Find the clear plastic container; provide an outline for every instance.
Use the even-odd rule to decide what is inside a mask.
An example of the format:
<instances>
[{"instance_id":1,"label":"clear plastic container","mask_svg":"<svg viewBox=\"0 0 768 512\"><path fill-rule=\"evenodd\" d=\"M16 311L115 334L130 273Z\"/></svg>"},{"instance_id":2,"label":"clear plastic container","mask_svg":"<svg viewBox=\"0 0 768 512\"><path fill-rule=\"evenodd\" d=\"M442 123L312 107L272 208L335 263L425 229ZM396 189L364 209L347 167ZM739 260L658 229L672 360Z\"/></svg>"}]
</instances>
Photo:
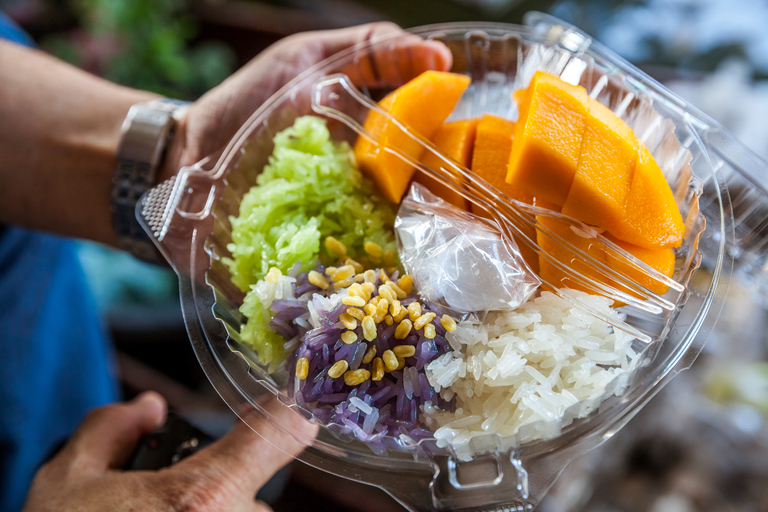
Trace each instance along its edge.
<instances>
[{"instance_id":1,"label":"clear plastic container","mask_svg":"<svg viewBox=\"0 0 768 512\"><path fill-rule=\"evenodd\" d=\"M674 281L681 286L662 297L673 305L658 324L648 329L646 363L634 372L624 393L607 399L592 414L563 428L558 437L497 450L464 463L447 453L426 456L391 450L377 455L360 441L340 439L324 428L299 460L339 476L381 487L410 510L532 510L568 462L612 436L675 374L688 367L698 355L722 308L735 260L739 274L759 288L766 284L765 212L768 207L768 166L731 137L721 126L576 29L545 15L533 12L526 20L528 26L481 23L444 24L414 29L414 34L444 42L454 54L453 71L467 74L473 79L468 94L453 115L465 118L487 112L513 117L517 114L509 91L526 86L535 69L543 69L585 86L593 96L622 116L658 158L687 220L687 242L679 252ZM141 222L180 277L180 290L185 321L196 355L213 386L236 413L252 426L254 415L270 416L258 403L260 397L272 392L290 407L291 401L283 393L287 379L268 375L258 364L255 354L236 343L237 333L244 319L238 310L244 294L230 282L228 269L219 261L229 240L229 215L236 215L240 201L271 153L274 134L290 126L297 116L323 113L310 99L321 79L360 63L360 56L394 42L381 41L344 52L301 75L269 100L251 118L222 153L180 171L177 177L149 191L137 207ZM357 134L341 122L331 132L338 139L354 140ZM270 417L284 436L300 435ZM504 198L490 189L487 196L501 208ZM359 109L346 112L359 121L366 113ZM647 319L637 317L632 325L641 327ZM480 180L472 181L481 189L489 187ZM384 91L366 91L377 97Z\"/></svg>"}]
</instances>

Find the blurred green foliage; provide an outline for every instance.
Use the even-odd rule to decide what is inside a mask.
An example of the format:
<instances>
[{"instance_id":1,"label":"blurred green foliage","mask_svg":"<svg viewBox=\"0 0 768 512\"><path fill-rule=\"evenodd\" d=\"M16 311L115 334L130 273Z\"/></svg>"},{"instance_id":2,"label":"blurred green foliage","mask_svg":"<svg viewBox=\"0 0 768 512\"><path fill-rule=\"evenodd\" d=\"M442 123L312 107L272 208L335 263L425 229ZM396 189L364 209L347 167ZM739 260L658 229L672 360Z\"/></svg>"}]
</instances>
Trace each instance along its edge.
<instances>
[{"instance_id":1,"label":"blurred green foliage","mask_svg":"<svg viewBox=\"0 0 768 512\"><path fill-rule=\"evenodd\" d=\"M152 91L166 96L189 100L194 99L220 82L233 71L236 59L233 50L221 42L200 41L192 44L197 34L197 23L187 12L187 0L70 0L70 7L78 19L85 38L59 34L43 43L51 52L73 64L88 67L96 58L95 71L106 79L125 85Z\"/></svg>"},{"instance_id":2,"label":"blurred green foliage","mask_svg":"<svg viewBox=\"0 0 768 512\"><path fill-rule=\"evenodd\" d=\"M547 12L557 0L509 0L505 2L482 2L475 0L421 0L417 1L409 0L354 0L354 3L364 6L378 13L404 27L412 27L438 23L466 21L482 21L512 23L521 23L523 14L530 10L535 10Z\"/></svg>"},{"instance_id":3,"label":"blurred green foliage","mask_svg":"<svg viewBox=\"0 0 768 512\"><path fill-rule=\"evenodd\" d=\"M79 29L43 38L42 44L47 50L62 59L119 84L151 91L172 98L193 100L223 80L233 71L236 61L234 51L222 42L197 41L198 28L196 20L188 14L187 0L69 0L68 7L77 19ZM168 270L142 264L125 253L82 243L80 257L89 281L104 311L115 311L127 305L154 305L172 303L178 299L175 275Z\"/></svg>"}]
</instances>

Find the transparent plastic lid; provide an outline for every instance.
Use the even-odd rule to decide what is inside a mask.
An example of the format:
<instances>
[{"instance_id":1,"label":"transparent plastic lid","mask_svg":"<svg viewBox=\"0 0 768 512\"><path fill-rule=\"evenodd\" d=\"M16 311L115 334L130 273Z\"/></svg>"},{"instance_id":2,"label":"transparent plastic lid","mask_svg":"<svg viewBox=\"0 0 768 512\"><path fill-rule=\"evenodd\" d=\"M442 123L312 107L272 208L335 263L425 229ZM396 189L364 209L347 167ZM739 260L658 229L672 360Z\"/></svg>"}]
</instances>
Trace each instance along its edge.
<instances>
[{"instance_id":1,"label":"transparent plastic lid","mask_svg":"<svg viewBox=\"0 0 768 512\"><path fill-rule=\"evenodd\" d=\"M299 459L324 471L383 488L410 510L532 510L568 462L613 435L675 374L691 365L712 329L726 294L734 260L740 274L758 286L766 282L762 211L768 206L766 164L733 139L722 127L580 32L548 16L535 13L526 18L527 26L481 23L444 24L413 29L415 35L444 42L454 55L453 71L470 76L471 84L452 116L453 120L491 113L514 119L517 111L510 92L527 86L535 70L544 70L585 87L591 95L624 119L652 152L669 182L686 224L686 235L677 255L673 278L665 278L577 221L511 200L402 126L405 135L421 141L442 163L431 168L414 161L415 166L491 214L504 235L544 255L529 230L533 227L596 272L621 285L611 289L573 264L562 269L572 280L625 303L625 320L606 319L616 328L632 335L641 360L627 380L614 388L614 394L547 438L529 442L519 439L488 439L472 460L462 460L448 448L373 450L361 441L323 429ZM140 221L178 274L185 322L197 357L214 387L237 414L253 426L254 414L272 418L282 435L296 437L300 434L281 424L259 405L259 398L270 393L302 414L287 394L288 375L265 371L254 352L239 344L236 336L245 320L239 310L245 294L231 282L229 270L220 260L229 255L230 217L238 214L239 204L272 152L274 136L305 114L326 117L334 139L352 142L365 134L362 125L367 113L379 108L374 101L399 84L377 90L357 89L350 75L363 56L395 46L398 39L378 41L340 53L298 77L257 110L223 152L180 171L177 177L147 192L138 206ZM538 214L593 236L608 254L670 288L665 294L654 293L579 250L535 219ZM598 317L602 313L568 296L573 304ZM403 75L401 84L414 77Z\"/></svg>"}]
</instances>

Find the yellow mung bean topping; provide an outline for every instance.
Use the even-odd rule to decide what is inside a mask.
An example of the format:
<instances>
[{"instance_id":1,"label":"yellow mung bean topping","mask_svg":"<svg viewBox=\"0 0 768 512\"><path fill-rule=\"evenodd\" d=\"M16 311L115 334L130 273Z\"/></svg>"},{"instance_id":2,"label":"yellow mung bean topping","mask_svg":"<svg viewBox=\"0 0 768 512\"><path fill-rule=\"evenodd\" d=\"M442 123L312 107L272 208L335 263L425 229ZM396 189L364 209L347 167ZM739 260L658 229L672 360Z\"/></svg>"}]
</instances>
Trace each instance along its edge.
<instances>
[{"instance_id":1,"label":"yellow mung bean topping","mask_svg":"<svg viewBox=\"0 0 768 512\"><path fill-rule=\"evenodd\" d=\"M454 319L450 316L445 314L441 316L440 322L443 327L447 332L452 332L456 330L457 325Z\"/></svg>"},{"instance_id":2,"label":"yellow mung bean topping","mask_svg":"<svg viewBox=\"0 0 768 512\"><path fill-rule=\"evenodd\" d=\"M307 357L300 357L297 361L295 371L295 376L301 380L305 380L308 375L309 365L309 361Z\"/></svg>"},{"instance_id":3,"label":"yellow mung bean topping","mask_svg":"<svg viewBox=\"0 0 768 512\"><path fill-rule=\"evenodd\" d=\"M389 314L384 317L384 321L388 326L393 325L394 321L394 320L391 314Z\"/></svg>"},{"instance_id":4,"label":"yellow mung bean topping","mask_svg":"<svg viewBox=\"0 0 768 512\"><path fill-rule=\"evenodd\" d=\"M347 253L347 249L345 245L337 239L332 236L328 236L325 240L325 246L327 250L338 258L344 258Z\"/></svg>"},{"instance_id":5,"label":"yellow mung bean topping","mask_svg":"<svg viewBox=\"0 0 768 512\"><path fill-rule=\"evenodd\" d=\"M337 281L334 283L334 287L339 290L345 288L349 287L350 285L354 284L354 279L353 277L349 277L342 280Z\"/></svg>"},{"instance_id":6,"label":"yellow mung bean topping","mask_svg":"<svg viewBox=\"0 0 768 512\"><path fill-rule=\"evenodd\" d=\"M357 320L346 312L340 314L339 320L347 329L352 330L356 329L357 325Z\"/></svg>"},{"instance_id":7,"label":"yellow mung bean topping","mask_svg":"<svg viewBox=\"0 0 768 512\"><path fill-rule=\"evenodd\" d=\"M367 304L364 298L353 296L346 296L341 299L342 304L350 306L363 307Z\"/></svg>"},{"instance_id":8,"label":"yellow mung bean topping","mask_svg":"<svg viewBox=\"0 0 768 512\"><path fill-rule=\"evenodd\" d=\"M354 276L355 270L352 265L345 265L338 268L335 273L333 277L334 281L340 281Z\"/></svg>"},{"instance_id":9,"label":"yellow mung bean topping","mask_svg":"<svg viewBox=\"0 0 768 512\"><path fill-rule=\"evenodd\" d=\"M364 251L372 258L380 259L382 257L383 253L382 247L374 242L370 241L366 241L364 245Z\"/></svg>"},{"instance_id":10,"label":"yellow mung bean topping","mask_svg":"<svg viewBox=\"0 0 768 512\"><path fill-rule=\"evenodd\" d=\"M393 348L392 350L395 355L398 359L403 358L411 357L415 355L416 351L416 347L412 345L401 345Z\"/></svg>"},{"instance_id":11,"label":"yellow mung bean topping","mask_svg":"<svg viewBox=\"0 0 768 512\"><path fill-rule=\"evenodd\" d=\"M372 344L368 349L365 354L362 360L362 364L367 364L371 362L374 358L376 355L377 351L376 346Z\"/></svg>"},{"instance_id":12,"label":"yellow mung bean topping","mask_svg":"<svg viewBox=\"0 0 768 512\"><path fill-rule=\"evenodd\" d=\"M371 283L365 282L361 284L361 286L366 294L366 300L370 300L372 294L375 290L375 285Z\"/></svg>"},{"instance_id":13,"label":"yellow mung bean topping","mask_svg":"<svg viewBox=\"0 0 768 512\"><path fill-rule=\"evenodd\" d=\"M383 262L386 267L394 267L395 265L395 254L394 250L390 249L389 249L384 252L383 257Z\"/></svg>"},{"instance_id":14,"label":"yellow mung bean topping","mask_svg":"<svg viewBox=\"0 0 768 512\"><path fill-rule=\"evenodd\" d=\"M377 323L380 323L388 312L389 304L388 299L383 298L376 304L376 313Z\"/></svg>"},{"instance_id":15,"label":"yellow mung bean topping","mask_svg":"<svg viewBox=\"0 0 768 512\"><path fill-rule=\"evenodd\" d=\"M365 313L360 309L355 307L351 307L346 310L346 314L360 321L362 321L365 315Z\"/></svg>"},{"instance_id":16,"label":"yellow mung bean topping","mask_svg":"<svg viewBox=\"0 0 768 512\"><path fill-rule=\"evenodd\" d=\"M402 289L394 282L390 280L387 284L389 286L393 289L396 294L398 299L402 299L406 298L408 294Z\"/></svg>"},{"instance_id":17,"label":"yellow mung bean topping","mask_svg":"<svg viewBox=\"0 0 768 512\"><path fill-rule=\"evenodd\" d=\"M276 267L271 267L265 277L265 281L272 284L276 284L281 276L282 276L282 272Z\"/></svg>"},{"instance_id":18,"label":"yellow mung bean topping","mask_svg":"<svg viewBox=\"0 0 768 512\"><path fill-rule=\"evenodd\" d=\"M362 320L363 337L368 341L372 341L377 338L377 333L376 324L374 320L371 316L367 316Z\"/></svg>"},{"instance_id":19,"label":"yellow mung bean topping","mask_svg":"<svg viewBox=\"0 0 768 512\"><path fill-rule=\"evenodd\" d=\"M385 284L379 286L378 290L379 296L387 299L391 303L397 299L396 294L392 288Z\"/></svg>"},{"instance_id":20,"label":"yellow mung bean topping","mask_svg":"<svg viewBox=\"0 0 768 512\"><path fill-rule=\"evenodd\" d=\"M351 386L356 386L364 382L370 378L370 371L363 369L357 369L359 370L349 371L344 374L344 381L346 385Z\"/></svg>"},{"instance_id":21,"label":"yellow mung bean topping","mask_svg":"<svg viewBox=\"0 0 768 512\"><path fill-rule=\"evenodd\" d=\"M425 338L430 339L434 339L436 336L436 329L434 324L430 323L424 327L424 334Z\"/></svg>"},{"instance_id":22,"label":"yellow mung bean topping","mask_svg":"<svg viewBox=\"0 0 768 512\"><path fill-rule=\"evenodd\" d=\"M326 277L316 271L313 270L308 273L308 281L312 284L324 290L328 288L330 284Z\"/></svg>"},{"instance_id":23,"label":"yellow mung bean topping","mask_svg":"<svg viewBox=\"0 0 768 512\"><path fill-rule=\"evenodd\" d=\"M348 368L349 364L347 360L341 359L343 360L336 361L327 372L327 375L331 378L335 379L339 377L344 374Z\"/></svg>"},{"instance_id":24,"label":"yellow mung bean topping","mask_svg":"<svg viewBox=\"0 0 768 512\"><path fill-rule=\"evenodd\" d=\"M414 323L414 328L418 330L420 329L432 321L436 317L436 313L432 312L426 312L417 319Z\"/></svg>"},{"instance_id":25,"label":"yellow mung bean topping","mask_svg":"<svg viewBox=\"0 0 768 512\"><path fill-rule=\"evenodd\" d=\"M354 269L356 273L362 273L364 269L363 265L359 262L353 259L349 258L348 258L344 261L344 265L351 265Z\"/></svg>"},{"instance_id":26,"label":"yellow mung bean topping","mask_svg":"<svg viewBox=\"0 0 768 512\"><path fill-rule=\"evenodd\" d=\"M412 322L407 319L403 319L399 324L395 330L394 337L399 340L404 339L408 336L411 331L412 327Z\"/></svg>"},{"instance_id":27,"label":"yellow mung bean topping","mask_svg":"<svg viewBox=\"0 0 768 512\"><path fill-rule=\"evenodd\" d=\"M419 301L415 301L410 303L407 307L408 314L410 321L415 322L421 315L421 305Z\"/></svg>"},{"instance_id":28,"label":"yellow mung bean topping","mask_svg":"<svg viewBox=\"0 0 768 512\"><path fill-rule=\"evenodd\" d=\"M383 378L384 374L384 364L382 359L378 357L375 357L372 363L372 381L379 381Z\"/></svg>"},{"instance_id":29,"label":"yellow mung bean topping","mask_svg":"<svg viewBox=\"0 0 768 512\"><path fill-rule=\"evenodd\" d=\"M382 355L382 359L387 370L390 371L394 371L397 367L399 363L396 356L392 350L386 350Z\"/></svg>"},{"instance_id":30,"label":"yellow mung bean topping","mask_svg":"<svg viewBox=\"0 0 768 512\"><path fill-rule=\"evenodd\" d=\"M354 331L350 330L349 330L342 333L341 338L342 342L345 344L349 345L354 344L357 340L357 335Z\"/></svg>"},{"instance_id":31,"label":"yellow mung bean topping","mask_svg":"<svg viewBox=\"0 0 768 512\"><path fill-rule=\"evenodd\" d=\"M408 294L410 294L412 290L413 283L413 279L410 275L406 274L398 279L397 284L402 290Z\"/></svg>"},{"instance_id":32,"label":"yellow mung bean topping","mask_svg":"<svg viewBox=\"0 0 768 512\"><path fill-rule=\"evenodd\" d=\"M365 291L360 284L356 283L355 283L349 286L348 292L350 296L354 296L359 297L366 299L366 296Z\"/></svg>"}]
</instances>

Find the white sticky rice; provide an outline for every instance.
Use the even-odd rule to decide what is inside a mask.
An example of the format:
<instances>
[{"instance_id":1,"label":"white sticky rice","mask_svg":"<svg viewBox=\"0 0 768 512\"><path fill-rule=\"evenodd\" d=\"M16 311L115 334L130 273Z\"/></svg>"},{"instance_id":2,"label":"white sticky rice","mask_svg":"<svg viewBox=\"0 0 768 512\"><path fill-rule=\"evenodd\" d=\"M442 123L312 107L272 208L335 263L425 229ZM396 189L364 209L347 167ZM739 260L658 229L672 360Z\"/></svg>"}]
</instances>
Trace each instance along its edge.
<instances>
[{"instance_id":1,"label":"white sticky rice","mask_svg":"<svg viewBox=\"0 0 768 512\"><path fill-rule=\"evenodd\" d=\"M446 337L453 350L427 365L427 376L430 383L446 399L456 398L456 412L443 412L431 407L424 408L422 419L428 427L433 428L439 447L451 446L459 458L466 459L485 451L511 448L523 443L558 436L562 427L591 412L610 395L623 393L630 373L639 360L631 347L632 337L579 309L552 293L544 291L541 296L526 303L515 311L490 313L483 324L462 323ZM609 316L621 319L621 314L610 307L611 300L568 290Z\"/></svg>"}]
</instances>

